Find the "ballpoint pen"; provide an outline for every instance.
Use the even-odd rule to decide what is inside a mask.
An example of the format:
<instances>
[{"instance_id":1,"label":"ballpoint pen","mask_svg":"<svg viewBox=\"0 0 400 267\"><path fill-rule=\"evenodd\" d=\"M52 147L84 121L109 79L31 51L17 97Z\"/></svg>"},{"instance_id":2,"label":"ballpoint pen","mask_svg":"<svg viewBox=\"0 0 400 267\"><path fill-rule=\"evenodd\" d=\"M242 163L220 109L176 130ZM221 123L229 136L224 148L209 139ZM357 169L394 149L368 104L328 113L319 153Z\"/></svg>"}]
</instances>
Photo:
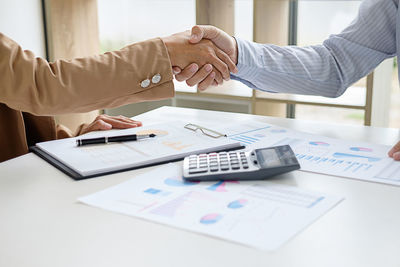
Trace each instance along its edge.
<instances>
[{"instance_id":1,"label":"ballpoint pen","mask_svg":"<svg viewBox=\"0 0 400 267\"><path fill-rule=\"evenodd\" d=\"M81 146L95 144L106 144L112 142L113 142L135 141L148 138L152 138L156 136L155 134L149 134L139 135L133 134L131 135L112 136L108 137L107 136L103 137L94 138L82 139L77 139L76 142L77 146Z\"/></svg>"}]
</instances>

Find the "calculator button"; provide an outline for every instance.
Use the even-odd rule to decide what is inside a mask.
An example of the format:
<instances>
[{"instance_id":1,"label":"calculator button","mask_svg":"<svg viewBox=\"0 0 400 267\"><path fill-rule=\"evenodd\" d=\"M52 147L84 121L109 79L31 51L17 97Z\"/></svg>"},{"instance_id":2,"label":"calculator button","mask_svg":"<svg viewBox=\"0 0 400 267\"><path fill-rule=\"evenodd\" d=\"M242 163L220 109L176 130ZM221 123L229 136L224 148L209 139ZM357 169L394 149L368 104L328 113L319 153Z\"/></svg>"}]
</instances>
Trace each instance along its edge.
<instances>
[{"instance_id":1,"label":"calculator button","mask_svg":"<svg viewBox=\"0 0 400 267\"><path fill-rule=\"evenodd\" d=\"M244 164L242 165L244 169L245 169L249 168L248 164Z\"/></svg>"},{"instance_id":2,"label":"calculator button","mask_svg":"<svg viewBox=\"0 0 400 267\"><path fill-rule=\"evenodd\" d=\"M229 166L227 165L222 165L220 166L221 170L229 170Z\"/></svg>"},{"instance_id":3,"label":"calculator button","mask_svg":"<svg viewBox=\"0 0 400 267\"><path fill-rule=\"evenodd\" d=\"M196 169L190 170L189 168L189 174L203 173L208 171L207 170L206 168L201 168L203 169Z\"/></svg>"},{"instance_id":4,"label":"calculator button","mask_svg":"<svg viewBox=\"0 0 400 267\"><path fill-rule=\"evenodd\" d=\"M233 164L231 165L232 169L237 170L235 169L240 169L240 166L237 164Z\"/></svg>"},{"instance_id":5,"label":"calculator button","mask_svg":"<svg viewBox=\"0 0 400 267\"><path fill-rule=\"evenodd\" d=\"M210 171L215 172L213 171L217 171L220 169L217 167L210 167Z\"/></svg>"},{"instance_id":6,"label":"calculator button","mask_svg":"<svg viewBox=\"0 0 400 267\"><path fill-rule=\"evenodd\" d=\"M231 160L231 164L238 164L240 162L237 160Z\"/></svg>"}]
</instances>

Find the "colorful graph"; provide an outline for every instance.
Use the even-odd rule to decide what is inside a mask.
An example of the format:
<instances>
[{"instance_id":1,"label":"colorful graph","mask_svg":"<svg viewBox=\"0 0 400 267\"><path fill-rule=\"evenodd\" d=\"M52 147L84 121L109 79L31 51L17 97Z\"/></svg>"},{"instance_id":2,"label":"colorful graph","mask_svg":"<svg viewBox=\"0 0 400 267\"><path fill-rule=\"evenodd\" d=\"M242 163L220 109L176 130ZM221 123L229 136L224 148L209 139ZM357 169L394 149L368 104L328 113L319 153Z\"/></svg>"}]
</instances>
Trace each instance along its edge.
<instances>
[{"instance_id":1,"label":"colorful graph","mask_svg":"<svg viewBox=\"0 0 400 267\"><path fill-rule=\"evenodd\" d=\"M246 145L247 144L252 144L257 142L261 140L260 139L246 135L237 135L233 137L230 138L233 140L241 142L241 143Z\"/></svg>"},{"instance_id":2,"label":"colorful graph","mask_svg":"<svg viewBox=\"0 0 400 267\"><path fill-rule=\"evenodd\" d=\"M355 151L369 152L373 152L373 149L369 148L361 147L351 147L350 150Z\"/></svg>"},{"instance_id":3,"label":"colorful graph","mask_svg":"<svg viewBox=\"0 0 400 267\"><path fill-rule=\"evenodd\" d=\"M168 178L164 180L164 183L169 186L177 187L192 186L198 184L199 182L186 181L182 179L174 178Z\"/></svg>"},{"instance_id":4,"label":"colorful graph","mask_svg":"<svg viewBox=\"0 0 400 267\"><path fill-rule=\"evenodd\" d=\"M326 168L334 168L338 171L350 172L353 173L364 172L368 172L373 165L369 163L364 163L353 161L346 160L342 159L338 159L327 157L323 157L311 155L303 154L296 154L296 156L300 162L300 164L304 164L303 167L307 163L317 167L326 166Z\"/></svg>"},{"instance_id":5,"label":"colorful graph","mask_svg":"<svg viewBox=\"0 0 400 267\"><path fill-rule=\"evenodd\" d=\"M316 146L330 146L330 144L325 142L319 141L313 141L308 143L311 145Z\"/></svg>"},{"instance_id":6,"label":"colorful graph","mask_svg":"<svg viewBox=\"0 0 400 267\"><path fill-rule=\"evenodd\" d=\"M238 184L240 182L238 181L220 181L216 183L208 187L207 186L207 190L219 192L228 192L226 188L226 184L229 183L234 183Z\"/></svg>"},{"instance_id":7,"label":"colorful graph","mask_svg":"<svg viewBox=\"0 0 400 267\"><path fill-rule=\"evenodd\" d=\"M164 136L168 135L168 132L164 130L150 129L146 130L142 130L137 132L136 134L142 135L147 134L152 134L152 133L157 135L158 136Z\"/></svg>"},{"instance_id":8,"label":"colorful graph","mask_svg":"<svg viewBox=\"0 0 400 267\"><path fill-rule=\"evenodd\" d=\"M267 126L265 127L264 127L248 131L232 135L228 136L233 140L238 141L245 145L249 145L257 142L261 140L258 138L261 138L265 137L265 135L261 133L257 132L260 131L270 128L272 126Z\"/></svg>"},{"instance_id":9,"label":"colorful graph","mask_svg":"<svg viewBox=\"0 0 400 267\"><path fill-rule=\"evenodd\" d=\"M333 157L338 158L359 158L366 159L370 162L376 162L381 160L381 158L371 157L359 155L354 154L342 153L341 153L338 152L333 154Z\"/></svg>"},{"instance_id":10,"label":"colorful graph","mask_svg":"<svg viewBox=\"0 0 400 267\"><path fill-rule=\"evenodd\" d=\"M240 199L233 201L228 204L227 207L231 209L238 209L244 207L248 202L248 200L244 199Z\"/></svg>"},{"instance_id":11,"label":"colorful graph","mask_svg":"<svg viewBox=\"0 0 400 267\"><path fill-rule=\"evenodd\" d=\"M220 220L221 220L223 216L220 214L216 213L212 213L204 216L200 219L200 223L203 224L207 225L216 223Z\"/></svg>"},{"instance_id":12,"label":"colorful graph","mask_svg":"<svg viewBox=\"0 0 400 267\"><path fill-rule=\"evenodd\" d=\"M155 195L159 195L164 196L169 195L171 192L164 191L159 189L151 188L147 188L149 189L144 190L144 193Z\"/></svg>"}]
</instances>

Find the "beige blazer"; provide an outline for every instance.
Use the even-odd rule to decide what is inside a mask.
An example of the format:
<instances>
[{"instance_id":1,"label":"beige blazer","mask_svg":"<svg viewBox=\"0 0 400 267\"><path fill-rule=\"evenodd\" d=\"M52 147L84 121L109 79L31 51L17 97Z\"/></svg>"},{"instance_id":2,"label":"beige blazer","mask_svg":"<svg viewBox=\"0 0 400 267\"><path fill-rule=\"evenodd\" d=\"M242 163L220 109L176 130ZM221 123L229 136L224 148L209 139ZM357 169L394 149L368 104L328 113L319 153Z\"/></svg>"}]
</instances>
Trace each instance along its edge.
<instances>
[{"instance_id":1,"label":"beige blazer","mask_svg":"<svg viewBox=\"0 0 400 267\"><path fill-rule=\"evenodd\" d=\"M86 112L98 109L111 108L135 102L164 99L174 96L173 76L168 53L163 41L158 38L130 45L118 51L110 52L100 55L70 60L60 60L50 63L41 58L36 58L32 52L24 50L14 41L0 33L0 162L24 154L28 152L28 147L38 142L69 136L68 131L57 125L51 115L70 113Z\"/></svg>"}]
</instances>

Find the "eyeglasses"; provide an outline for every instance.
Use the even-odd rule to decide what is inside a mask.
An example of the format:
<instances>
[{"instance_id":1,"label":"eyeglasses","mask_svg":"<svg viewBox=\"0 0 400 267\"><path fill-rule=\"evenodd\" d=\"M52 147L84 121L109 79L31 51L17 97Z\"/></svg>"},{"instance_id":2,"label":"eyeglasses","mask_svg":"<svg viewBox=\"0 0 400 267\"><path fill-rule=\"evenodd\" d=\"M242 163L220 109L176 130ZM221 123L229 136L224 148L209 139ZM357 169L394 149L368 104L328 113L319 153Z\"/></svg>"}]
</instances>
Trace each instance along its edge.
<instances>
[{"instance_id":1,"label":"eyeglasses","mask_svg":"<svg viewBox=\"0 0 400 267\"><path fill-rule=\"evenodd\" d=\"M226 137L228 135L220 133L216 131L203 127L198 125L189 123L184 126L184 128L194 131L200 130L204 135L214 138Z\"/></svg>"}]
</instances>

